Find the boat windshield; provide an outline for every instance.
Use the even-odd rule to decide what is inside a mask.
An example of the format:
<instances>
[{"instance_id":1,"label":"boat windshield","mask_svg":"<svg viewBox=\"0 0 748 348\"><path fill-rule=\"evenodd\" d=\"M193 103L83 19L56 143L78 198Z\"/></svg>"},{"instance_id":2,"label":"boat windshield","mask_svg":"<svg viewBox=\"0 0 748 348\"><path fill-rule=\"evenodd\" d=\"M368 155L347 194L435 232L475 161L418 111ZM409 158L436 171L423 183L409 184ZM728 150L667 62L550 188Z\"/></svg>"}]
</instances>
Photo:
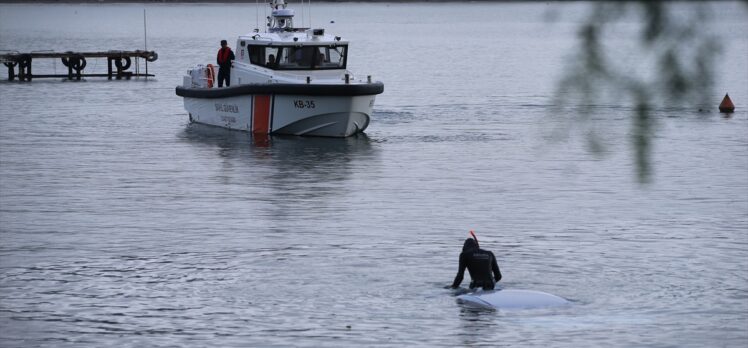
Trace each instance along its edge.
<instances>
[{"instance_id":1,"label":"boat windshield","mask_svg":"<svg viewBox=\"0 0 748 348\"><path fill-rule=\"evenodd\" d=\"M347 45L311 46L260 46L250 45L248 48L251 64L258 65L277 70L312 70L335 69L345 69L347 60Z\"/></svg>"}]
</instances>

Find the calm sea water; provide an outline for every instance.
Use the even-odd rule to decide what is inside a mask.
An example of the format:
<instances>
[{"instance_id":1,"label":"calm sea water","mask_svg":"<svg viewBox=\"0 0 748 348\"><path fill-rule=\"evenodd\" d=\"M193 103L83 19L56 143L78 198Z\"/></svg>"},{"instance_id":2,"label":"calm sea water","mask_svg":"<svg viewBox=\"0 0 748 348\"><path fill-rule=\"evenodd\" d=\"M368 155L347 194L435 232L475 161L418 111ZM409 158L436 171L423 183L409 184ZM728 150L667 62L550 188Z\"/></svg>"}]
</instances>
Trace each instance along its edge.
<instances>
[{"instance_id":1,"label":"calm sea water","mask_svg":"<svg viewBox=\"0 0 748 348\"><path fill-rule=\"evenodd\" d=\"M350 69L386 82L366 135L345 139L273 137L269 144L255 144L247 134L191 125L174 88L193 64L212 62L219 40L251 31L265 13L251 5L0 5L0 48L23 51L136 49L143 47L143 9L147 10L148 49L157 50L160 59L147 67L158 77L149 80L64 82L59 80L0 83L0 347L282 346L368 346L741 347L748 345L748 54L746 6L733 3L713 3L717 20L707 26L724 40L711 108L701 113L693 104L656 107L651 183L638 183L630 142L632 106L609 101L594 110L592 125L574 126L577 110L552 108L552 99L588 4L449 3L443 4L317 4L312 5L312 24L351 39ZM445 287L454 278L461 242L473 228L484 247L496 252L504 275L503 288L543 290L572 300L573 306L559 309L482 312L463 309ZM728 119L714 110L726 91L732 96L739 110ZM607 144L602 154L591 152L585 147L589 127ZM65 71L61 63L38 63L34 72ZM634 25L617 29L623 45L632 38ZM88 61L88 72L104 72L107 61Z\"/></svg>"}]
</instances>

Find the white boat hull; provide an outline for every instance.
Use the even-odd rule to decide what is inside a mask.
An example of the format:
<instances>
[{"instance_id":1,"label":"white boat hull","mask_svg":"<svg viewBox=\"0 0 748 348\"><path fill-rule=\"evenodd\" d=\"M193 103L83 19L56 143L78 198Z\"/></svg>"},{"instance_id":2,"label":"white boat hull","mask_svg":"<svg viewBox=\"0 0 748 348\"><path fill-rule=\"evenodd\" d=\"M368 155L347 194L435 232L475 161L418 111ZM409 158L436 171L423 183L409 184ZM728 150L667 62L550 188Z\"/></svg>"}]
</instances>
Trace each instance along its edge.
<instances>
[{"instance_id":1,"label":"white boat hull","mask_svg":"<svg viewBox=\"0 0 748 348\"><path fill-rule=\"evenodd\" d=\"M383 93L384 83L372 80L371 75L357 79L347 68L349 42L338 36L326 34L324 28L297 28L293 26L294 9L288 9L285 0L270 0L271 15L267 17L267 28L263 34L257 28L253 32L237 37L235 54L225 40L221 40L221 48L217 57L218 69L211 64L195 66L187 71L181 86L176 86L176 94L184 98L184 105L192 122L261 134L279 134L347 137L364 131L368 126L376 95ZM230 69L230 86L215 89L216 71L227 72L221 69Z\"/></svg>"},{"instance_id":2,"label":"white boat hull","mask_svg":"<svg viewBox=\"0 0 748 348\"><path fill-rule=\"evenodd\" d=\"M367 128L375 99L375 95L363 96L314 96L292 95L243 95L231 97L209 99L184 97L184 106L190 115L191 121L198 123L261 134L279 134L345 137L361 132Z\"/></svg>"}]
</instances>

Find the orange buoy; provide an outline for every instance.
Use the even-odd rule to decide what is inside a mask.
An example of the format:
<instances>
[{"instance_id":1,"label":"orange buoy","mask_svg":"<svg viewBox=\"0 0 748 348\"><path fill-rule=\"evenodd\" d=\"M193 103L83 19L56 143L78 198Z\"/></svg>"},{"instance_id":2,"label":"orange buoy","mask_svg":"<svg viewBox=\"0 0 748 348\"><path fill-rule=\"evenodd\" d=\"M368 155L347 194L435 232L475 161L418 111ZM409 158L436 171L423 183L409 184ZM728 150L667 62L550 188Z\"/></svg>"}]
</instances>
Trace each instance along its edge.
<instances>
[{"instance_id":1,"label":"orange buoy","mask_svg":"<svg viewBox=\"0 0 748 348\"><path fill-rule=\"evenodd\" d=\"M719 108L720 112L729 113L735 112L734 111L735 107L729 96L729 94L726 94L719 106Z\"/></svg>"}]
</instances>

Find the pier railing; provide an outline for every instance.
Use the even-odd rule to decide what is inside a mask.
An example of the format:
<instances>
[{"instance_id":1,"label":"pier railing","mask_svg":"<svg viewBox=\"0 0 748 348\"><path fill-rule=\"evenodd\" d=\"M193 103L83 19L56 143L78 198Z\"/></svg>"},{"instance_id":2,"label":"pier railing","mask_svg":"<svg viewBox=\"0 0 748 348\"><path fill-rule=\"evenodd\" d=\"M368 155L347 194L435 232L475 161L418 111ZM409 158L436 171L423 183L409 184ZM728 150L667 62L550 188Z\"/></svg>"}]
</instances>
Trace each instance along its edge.
<instances>
[{"instance_id":1,"label":"pier railing","mask_svg":"<svg viewBox=\"0 0 748 348\"><path fill-rule=\"evenodd\" d=\"M118 79L136 77L149 77L156 76L148 73L148 63L156 60L158 56L155 51L134 50L136 51L73 52L41 52L23 53L17 52L0 54L0 60L8 69L8 80L30 81L34 78L66 78L70 80L79 80L83 77L106 77L110 79ZM67 74L32 74L32 61L40 59L60 59L62 63L67 69ZM106 74L100 73L84 73L87 63L87 58L106 58L108 63L108 70ZM144 59L145 72L141 72L139 59ZM129 70L135 62L134 71ZM15 67L19 67L16 74Z\"/></svg>"}]
</instances>

